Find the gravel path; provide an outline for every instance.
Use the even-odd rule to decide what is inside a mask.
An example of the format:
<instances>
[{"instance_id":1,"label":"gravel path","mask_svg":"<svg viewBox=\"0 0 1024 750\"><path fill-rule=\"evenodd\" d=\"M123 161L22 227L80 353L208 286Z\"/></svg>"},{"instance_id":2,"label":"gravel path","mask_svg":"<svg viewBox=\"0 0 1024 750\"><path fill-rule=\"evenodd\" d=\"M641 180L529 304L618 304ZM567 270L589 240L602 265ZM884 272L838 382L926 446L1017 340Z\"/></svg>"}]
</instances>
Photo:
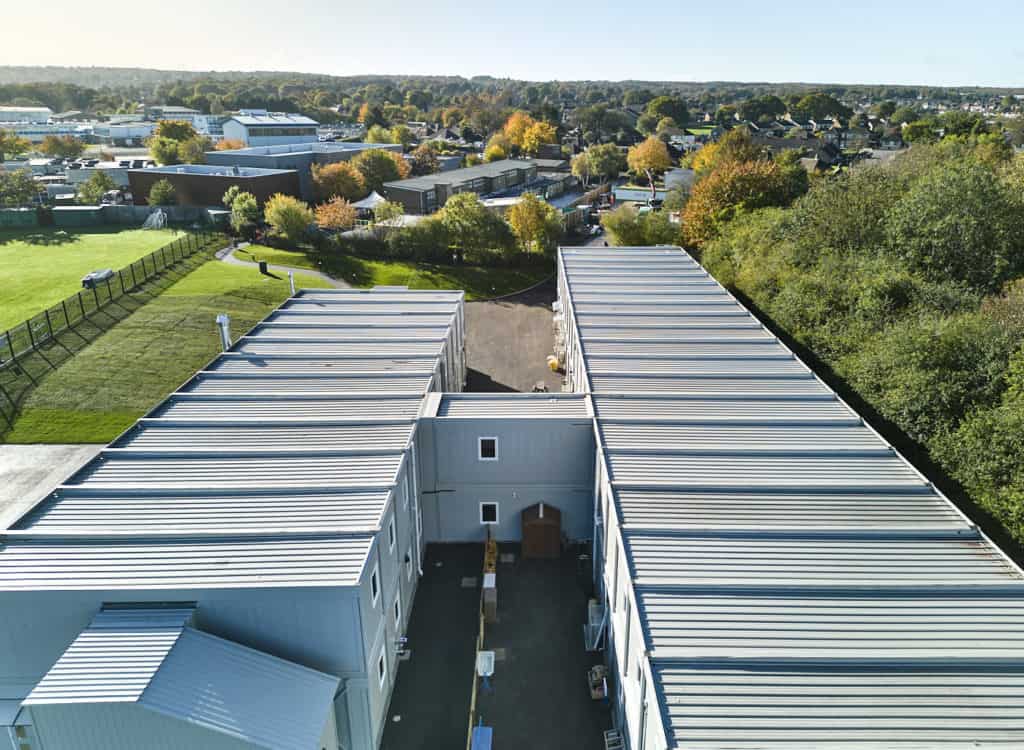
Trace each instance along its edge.
<instances>
[{"instance_id":1,"label":"gravel path","mask_svg":"<svg viewBox=\"0 0 1024 750\"><path fill-rule=\"evenodd\" d=\"M351 288L349 284L318 271L301 268L285 266L274 264L268 264L268 270L286 273L290 271L299 274L317 277L327 282L336 288ZM235 256L235 252L247 248L249 243L239 243L234 246L228 246L215 254L218 259L229 264L247 266L258 266L257 262L242 259Z\"/></svg>"}]
</instances>

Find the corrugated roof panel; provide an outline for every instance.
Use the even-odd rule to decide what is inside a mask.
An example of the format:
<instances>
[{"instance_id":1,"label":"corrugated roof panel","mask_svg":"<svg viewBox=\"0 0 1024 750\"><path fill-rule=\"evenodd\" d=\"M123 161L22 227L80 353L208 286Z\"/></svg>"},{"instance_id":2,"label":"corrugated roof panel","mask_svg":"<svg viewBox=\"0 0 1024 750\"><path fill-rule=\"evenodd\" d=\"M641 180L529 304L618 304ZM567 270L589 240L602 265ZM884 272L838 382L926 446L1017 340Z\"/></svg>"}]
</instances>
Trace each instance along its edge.
<instances>
[{"instance_id":1,"label":"corrugated roof panel","mask_svg":"<svg viewBox=\"0 0 1024 750\"><path fill-rule=\"evenodd\" d=\"M880 487L890 488L924 486L926 482L896 455L878 456L763 456L742 454L728 455L661 455L608 453L611 481L629 485L712 487L844 488L849 489Z\"/></svg>"},{"instance_id":2,"label":"corrugated roof panel","mask_svg":"<svg viewBox=\"0 0 1024 750\"><path fill-rule=\"evenodd\" d=\"M381 356L423 355L434 356L439 354L442 346L441 342L406 342L376 341L339 342L266 341L257 339L243 339L236 344L232 351L252 356L297 355L314 358L320 355L362 355L373 354Z\"/></svg>"},{"instance_id":3,"label":"corrugated roof panel","mask_svg":"<svg viewBox=\"0 0 1024 750\"><path fill-rule=\"evenodd\" d=\"M800 426L778 425L716 425L657 423L643 422L619 423L603 419L600 428L607 450L678 450L739 452L752 451L824 451L841 453L862 451L890 452L889 448L869 429L861 425L818 425Z\"/></svg>"},{"instance_id":4,"label":"corrugated roof panel","mask_svg":"<svg viewBox=\"0 0 1024 750\"><path fill-rule=\"evenodd\" d=\"M573 307L576 314L584 316L602 314L618 316L633 315L646 317L663 315L667 318L675 316L726 315L734 313L744 315L750 314L733 299L726 297L715 297L703 300L689 299L681 299L674 302L657 305L650 304L644 297L639 296L632 301L606 302L595 301L591 302L574 300Z\"/></svg>"},{"instance_id":5,"label":"corrugated roof panel","mask_svg":"<svg viewBox=\"0 0 1024 750\"><path fill-rule=\"evenodd\" d=\"M347 587L357 585L374 537L370 535L322 535L312 537L276 536L270 537L157 539L141 537L124 541L8 540L0 548L0 590L133 590L191 588L235 588L313 586Z\"/></svg>"},{"instance_id":6,"label":"corrugated roof panel","mask_svg":"<svg viewBox=\"0 0 1024 750\"><path fill-rule=\"evenodd\" d=\"M153 412L153 416L172 419L215 420L249 420L257 422L270 419L287 421L345 419L367 422L379 419L411 419L417 416L422 400L419 396L399 397L299 398L290 397L270 398L256 396L236 398L225 396L201 396L193 397L180 394L172 396Z\"/></svg>"},{"instance_id":7,"label":"corrugated roof panel","mask_svg":"<svg viewBox=\"0 0 1024 750\"><path fill-rule=\"evenodd\" d=\"M683 303L690 305L704 304L717 302L734 304L731 299L719 293L715 293L710 290L695 290L685 294L678 292L670 294L644 294L632 295L621 291L617 293L607 292L574 295L573 300L581 304L596 303L612 306L623 304L631 304L642 303L646 305L656 305L660 303L673 306Z\"/></svg>"},{"instance_id":8,"label":"corrugated roof panel","mask_svg":"<svg viewBox=\"0 0 1024 750\"><path fill-rule=\"evenodd\" d=\"M389 494L388 490L341 492L308 491L249 494L220 492L167 493L111 492L66 488L53 493L12 528L45 534L71 533L122 534L213 532L227 533L328 531L349 533L362 532L372 533L380 529Z\"/></svg>"},{"instance_id":9,"label":"corrugated roof panel","mask_svg":"<svg viewBox=\"0 0 1024 750\"><path fill-rule=\"evenodd\" d=\"M356 301L364 301L374 304L389 302L405 304L410 303L457 303L464 298L463 292L395 289L329 289L303 290L296 295L295 301L328 305L337 304L350 304Z\"/></svg>"},{"instance_id":10,"label":"corrugated roof panel","mask_svg":"<svg viewBox=\"0 0 1024 750\"><path fill-rule=\"evenodd\" d=\"M221 356L208 367L209 371L222 373L257 374L312 374L392 372L401 373L432 373L436 365L436 357L428 356L373 357L369 356L328 359L318 359L314 357L300 358Z\"/></svg>"},{"instance_id":11,"label":"corrugated roof panel","mask_svg":"<svg viewBox=\"0 0 1024 750\"><path fill-rule=\"evenodd\" d=\"M825 592L818 595L777 589L758 596L750 593L722 591L708 593L640 591L638 603L647 626L648 645L655 660L719 659L856 659L878 661L889 659L933 659L940 663L958 659L997 659L1024 662L1024 585L1018 596L949 596L924 590L918 594Z\"/></svg>"},{"instance_id":12,"label":"corrugated roof panel","mask_svg":"<svg viewBox=\"0 0 1024 750\"><path fill-rule=\"evenodd\" d=\"M395 326L416 327L445 327L451 324L452 317L450 313L430 315L426 314L407 314L403 313L363 315L354 313L342 314L331 314L315 312L303 312L293 309L285 309L273 312L264 319L265 324L278 324L320 326L332 326L346 329L362 327L375 328L386 328Z\"/></svg>"},{"instance_id":13,"label":"corrugated roof panel","mask_svg":"<svg viewBox=\"0 0 1024 750\"><path fill-rule=\"evenodd\" d=\"M763 326L741 311L716 314L692 315L601 315L595 314L577 315L577 325L582 335L587 335L596 330L623 328L635 328L655 331L688 330L701 330L709 328L722 329L746 329L763 330Z\"/></svg>"},{"instance_id":14,"label":"corrugated roof panel","mask_svg":"<svg viewBox=\"0 0 1024 750\"><path fill-rule=\"evenodd\" d=\"M770 395L801 395L822 396L831 393L821 382L809 375L794 377L730 377L726 376L712 377L663 376L651 375L631 376L623 374L608 375L592 373L590 378L594 392L615 393L670 393L747 396Z\"/></svg>"},{"instance_id":15,"label":"corrugated roof panel","mask_svg":"<svg viewBox=\"0 0 1024 750\"><path fill-rule=\"evenodd\" d=\"M580 395L530 394L499 395L479 394L444 394L437 413L437 417L492 418L520 417L531 418L556 417L589 420L589 415L584 397Z\"/></svg>"},{"instance_id":16,"label":"corrugated roof panel","mask_svg":"<svg viewBox=\"0 0 1024 750\"><path fill-rule=\"evenodd\" d=\"M67 481L68 486L87 486L91 488L124 489L137 488L145 490L164 488L214 491L226 489L367 487L394 484L403 457L401 453L327 456L276 456L271 459L263 456L202 455L195 457L174 457L158 456L142 458L103 454Z\"/></svg>"},{"instance_id":17,"label":"corrugated roof panel","mask_svg":"<svg viewBox=\"0 0 1024 750\"><path fill-rule=\"evenodd\" d=\"M595 412L600 419L692 422L723 421L789 424L798 424L823 421L846 424L860 424L861 420L840 401L830 394L819 397L789 397L784 395L759 397L735 396L699 396L685 397L677 394L670 397L624 397L600 395L593 398Z\"/></svg>"},{"instance_id":18,"label":"corrugated roof panel","mask_svg":"<svg viewBox=\"0 0 1024 750\"><path fill-rule=\"evenodd\" d=\"M729 358L715 357L710 355L701 357L687 357L637 358L592 356L587 356L587 365L589 373L636 374L646 373L667 375L718 374L760 375L793 374L805 374L808 370L798 359L735 357Z\"/></svg>"},{"instance_id":19,"label":"corrugated roof panel","mask_svg":"<svg viewBox=\"0 0 1024 750\"><path fill-rule=\"evenodd\" d=\"M114 447L150 451L219 453L245 451L276 451L292 453L329 450L346 451L401 451L407 448L415 423L342 425L321 424L316 426L259 424L241 426L218 424L195 426L184 423L148 421L139 425L113 444Z\"/></svg>"},{"instance_id":20,"label":"corrugated roof panel","mask_svg":"<svg viewBox=\"0 0 1024 750\"><path fill-rule=\"evenodd\" d=\"M742 530L851 531L913 531L923 528L947 528L958 531L969 530L967 522L947 501L929 488L918 488L899 493L870 491L814 493L757 492L752 490L724 491L648 490L619 488L615 494L621 522L628 529L698 530L703 529Z\"/></svg>"},{"instance_id":21,"label":"corrugated roof panel","mask_svg":"<svg viewBox=\"0 0 1024 750\"><path fill-rule=\"evenodd\" d=\"M624 537L638 587L707 586L721 592L723 586L878 586L995 585L1024 581L995 549L978 538L948 536L912 538L777 536L756 533L732 536L673 535L629 530Z\"/></svg>"},{"instance_id":22,"label":"corrugated roof panel","mask_svg":"<svg viewBox=\"0 0 1024 750\"><path fill-rule=\"evenodd\" d=\"M193 629L186 629L170 651L138 702L147 708L250 743L254 746L288 750L307 750L318 747L339 682L337 678Z\"/></svg>"},{"instance_id":23,"label":"corrugated roof panel","mask_svg":"<svg viewBox=\"0 0 1024 750\"><path fill-rule=\"evenodd\" d=\"M374 343L378 341L419 343L424 341L441 342L446 339L449 331L448 326L409 328L399 325L395 327L382 327L344 328L329 326L304 326L258 325L241 340L262 342L275 341L287 343L326 342L363 342Z\"/></svg>"},{"instance_id":24,"label":"corrugated roof panel","mask_svg":"<svg viewBox=\"0 0 1024 750\"><path fill-rule=\"evenodd\" d=\"M1018 664L998 667L956 663L923 666L909 661L882 667L843 664L727 663L710 665L666 663L654 667L658 695L669 747L699 750L749 750L753 748L847 748L889 750L895 747L918 748L951 748L1008 747L1020 745L1020 727L1024 722L1024 668Z\"/></svg>"},{"instance_id":25,"label":"corrugated roof panel","mask_svg":"<svg viewBox=\"0 0 1024 750\"><path fill-rule=\"evenodd\" d=\"M254 395L258 394L326 396L359 393L391 393L422 394L430 387L431 374L417 374L388 376L379 374L365 375L310 376L306 377L223 375L217 371L199 375L182 388L180 392L204 395Z\"/></svg>"},{"instance_id":26,"label":"corrugated roof panel","mask_svg":"<svg viewBox=\"0 0 1024 750\"><path fill-rule=\"evenodd\" d=\"M674 345L686 345L693 344L717 350L721 347L737 346L753 346L775 343L775 337L765 330L756 328L719 328L701 327L658 329L639 327L589 327L581 331L587 343L587 350L600 353L593 348L598 344L613 344L617 342L627 342L631 345L641 342L654 346L668 342ZM653 346L650 354L655 354L656 350Z\"/></svg>"},{"instance_id":27,"label":"corrugated roof panel","mask_svg":"<svg viewBox=\"0 0 1024 750\"><path fill-rule=\"evenodd\" d=\"M289 315L302 314L325 315L379 315L398 314L421 315L450 315L457 312L459 304L446 302L433 303L423 302L388 302L369 299L365 300L353 299L333 303L305 300L301 298L293 298L282 304L279 310Z\"/></svg>"},{"instance_id":28,"label":"corrugated roof panel","mask_svg":"<svg viewBox=\"0 0 1024 750\"><path fill-rule=\"evenodd\" d=\"M708 358L729 357L737 357L755 359L770 359L791 360L793 356L772 337L751 337L746 341L707 338L694 336L673 340L635 342L586 339L584 345L585 355L601 357L638 357L646 359L663 356L672 357L704 357Z\"/></svg>"},{"instance_id":29,"label":"corrugated roof panel","mask_svg":"<svg viewBox=\"0 0 1024 750\"><path fill-rule=\"evenodd\" d=\"M70 645L24 701L24 705L43 705L85 703L134 702L140 697L179 638L194 612L192 608L104 610L97 613L92 622Z\"/></svg>"}]
</instances>

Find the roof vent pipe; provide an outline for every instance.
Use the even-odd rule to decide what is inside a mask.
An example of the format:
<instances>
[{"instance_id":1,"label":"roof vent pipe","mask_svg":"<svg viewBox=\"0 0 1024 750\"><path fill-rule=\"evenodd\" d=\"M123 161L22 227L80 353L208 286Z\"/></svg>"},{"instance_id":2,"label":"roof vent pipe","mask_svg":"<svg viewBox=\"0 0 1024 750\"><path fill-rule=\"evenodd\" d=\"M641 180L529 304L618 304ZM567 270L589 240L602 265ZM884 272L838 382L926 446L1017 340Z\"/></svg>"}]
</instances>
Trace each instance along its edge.
<instances>
[{"instance_id":1,"label":"roof vent pipe","mask_svg":"<svg viewBox=\"0 0 1024 750\"><path fill-rule=\"evenodd\" d=\"M220 334L222 347L223 351L228 351L232 345L230 333L230 317L226 314L222 313L217 316L216 321Z\"/></svg>"}]
</instances>

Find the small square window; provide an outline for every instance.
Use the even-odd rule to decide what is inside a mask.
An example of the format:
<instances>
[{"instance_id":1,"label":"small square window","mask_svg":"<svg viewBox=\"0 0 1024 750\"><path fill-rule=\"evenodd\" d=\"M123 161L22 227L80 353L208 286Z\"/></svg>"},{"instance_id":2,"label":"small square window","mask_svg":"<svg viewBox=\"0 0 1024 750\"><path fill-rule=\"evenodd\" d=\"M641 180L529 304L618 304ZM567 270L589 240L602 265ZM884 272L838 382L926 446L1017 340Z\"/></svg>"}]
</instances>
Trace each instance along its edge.
<instances>
[{"instance_id":1,"label":"small square window","mask_svg":"<svg viewBox=\"0 0 1024 750\"><path fill-rule=\"evenodd\" d=\"M395 546L396 539L395 524L394 517L389 521L388 530L388 539L389 551L393 551Z\"/></svg>"},{"instance_id":2,"label":"small square window","mask_svg":"<svg viewBox=\"0 0 1024 750\"><path fill-rule=\"evenodd\" d=\"M385 655L382 653L378 661L377 667L380 687L383 688L385 684L387 676L387 671Z\"/></svg>"},{"instance_id":3,"label":"small square window","mask_svg":"<svg viewBox=\"0 0 1024 750\"><path fill-rule=\"evenodd\" d=\"M498 502L480 502L480 523L482 524L489 525L498 524Z\"/></svg>"},{"instance_id":4,"label":"small square window","mask_svg":"<svg viewBox=\"0 0 1024 750\"><path fill-rule=\"evenodd\" d=\"M498 437L480 437L478 440L478 458L482 461L498 461Z\"/></svg>"},{"instance_id":5,"label":"small square window","mask_svg":"<svg viewBox=\"0 0 1024 750\"><path fill-rule=\"evenodd\" d=\"M371 575L370 581L371 601L373 605L376 605L380 594L379 580L378 567L375 565Z\"/></svg>"}]
</instances>

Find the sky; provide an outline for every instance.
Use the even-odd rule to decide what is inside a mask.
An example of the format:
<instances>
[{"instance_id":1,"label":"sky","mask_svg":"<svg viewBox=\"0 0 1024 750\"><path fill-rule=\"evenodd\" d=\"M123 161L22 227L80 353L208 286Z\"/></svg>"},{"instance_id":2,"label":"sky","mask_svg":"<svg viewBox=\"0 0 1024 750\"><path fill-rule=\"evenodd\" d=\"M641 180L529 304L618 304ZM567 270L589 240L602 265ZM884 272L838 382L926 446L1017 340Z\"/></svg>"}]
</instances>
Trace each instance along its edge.
<instances>
[{"instance_id":1,"label":"sky","mask_svg":"<svg viewBox=\"0 0 1024 750\"><path fill-rule=\"evenodd\" d=\"M745 81L943 85L1024 86L1024 0L987 0L971 3L936 0L853 0L830 4L769 0L605 2L598 0L517 0L503 3L444 0L360 0L179 0L173 3L148 2L131 5L131 16L120 17L107 5L99 12L84 12L80 0L46 0L38 5L20 2L5 10L0 65L116 66L189 70L280 70L340 75L389 74L483 75L536 81L573 80Z\"/></svg>"}]
</instances>

